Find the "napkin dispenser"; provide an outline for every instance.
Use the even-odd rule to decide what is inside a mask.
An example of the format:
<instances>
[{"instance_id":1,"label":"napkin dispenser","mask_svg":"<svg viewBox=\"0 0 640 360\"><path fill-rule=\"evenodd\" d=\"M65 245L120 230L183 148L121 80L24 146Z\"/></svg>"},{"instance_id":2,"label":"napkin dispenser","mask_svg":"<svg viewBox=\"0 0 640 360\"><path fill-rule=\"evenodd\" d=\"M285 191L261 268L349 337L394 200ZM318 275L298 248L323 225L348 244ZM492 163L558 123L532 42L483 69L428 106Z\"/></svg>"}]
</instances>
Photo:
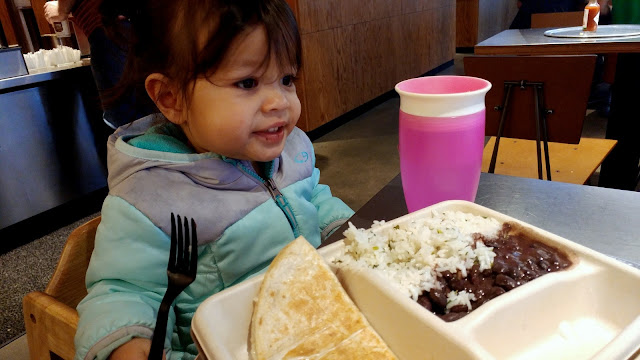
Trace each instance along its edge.
<instances>
[{"instance_id":1,"label":"napkin dispenser","mask_svg":"<svg viewBox=\"0 0 640 360\"><path fill-rule=\"evenodd\" d=\"M14 77L18 76L27 75L28 73L26 65L24 58L22 54L21 47L10 47L8 48L0 48L0 79Z\"/></svg>"}]
</instances>

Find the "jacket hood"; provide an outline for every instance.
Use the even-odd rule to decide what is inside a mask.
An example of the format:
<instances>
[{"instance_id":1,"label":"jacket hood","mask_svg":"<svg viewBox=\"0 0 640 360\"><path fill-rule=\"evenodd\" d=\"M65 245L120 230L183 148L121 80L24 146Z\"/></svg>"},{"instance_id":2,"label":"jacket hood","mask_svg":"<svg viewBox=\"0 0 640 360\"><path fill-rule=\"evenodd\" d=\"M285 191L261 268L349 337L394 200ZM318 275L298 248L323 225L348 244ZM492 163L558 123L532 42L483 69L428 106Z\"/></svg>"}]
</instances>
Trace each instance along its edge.
<instances>
[{"instance_id":1,"label":"jacket hood","mask_svg":"<svg viewBox=\"0 0 640 360\"><path fill-rule=\"evenodd\" d=\"M121 127L109 137L107 145L108 151L108 165L109 169L108 182L110 189L116 188L132 175L142 171L147 171L155 168L159 168L179 172L192 179L201 185L214 188L221 184L230 184L243 174L238 171L228 171L236 168L234 159L226 163L220 155L213 153L181 153L144 149L128 144L131 139L143 135L146 131L157 123L159 114L154 114L140 119L125 127Z\"/></svg>"},{"instance_id":2,"label":"jacket hood","mask_svg":"<svg viewBox=\"0 0 640 360\"><path fill-rule=\"evenodd\" d=\"M194 218L198 224L199 232L208 233L209 241L214 240L226 227L243 217L246 213L244 209L253 208L271 199L263 179L254 172L249 161L226 158L214 153L179 153L139 148L128 143L132 139L143 134L158 123L158 116L163 117L157 114L148 116L118 129L108 140L108 174L109 195L121 197L144 213L160 228L166 233L170 233L170 212ZM282 189L310 175L315 165L312 145L304 133L296 127L287 139L283 153L267 165L269 176L278 188ZM217 224L210 224L202 220L211 218L211 211L216 211ZM280 165L285 163L292 164L285 169Z\"/></svg>"}]
</instances>

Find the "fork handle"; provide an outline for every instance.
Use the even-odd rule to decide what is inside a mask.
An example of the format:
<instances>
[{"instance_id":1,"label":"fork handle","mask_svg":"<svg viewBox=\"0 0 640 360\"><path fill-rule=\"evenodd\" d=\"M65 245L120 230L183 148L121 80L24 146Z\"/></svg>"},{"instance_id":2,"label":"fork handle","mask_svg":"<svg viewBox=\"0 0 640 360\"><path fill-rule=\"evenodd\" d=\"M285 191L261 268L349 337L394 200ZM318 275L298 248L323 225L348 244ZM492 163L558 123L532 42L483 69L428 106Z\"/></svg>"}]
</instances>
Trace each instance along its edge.
<instances>
[{"instance_id":1,"label":"fork handle","mask_svg":"<svg viewBox=\"0 0 640 360\"><path fill-rule=\"evenodd\" d=\"M162 360L168 319L168 313L172 302L175 297L168 290L164 296L160 305L153 334L148 360Z\"/></svg>"}]
</instances>

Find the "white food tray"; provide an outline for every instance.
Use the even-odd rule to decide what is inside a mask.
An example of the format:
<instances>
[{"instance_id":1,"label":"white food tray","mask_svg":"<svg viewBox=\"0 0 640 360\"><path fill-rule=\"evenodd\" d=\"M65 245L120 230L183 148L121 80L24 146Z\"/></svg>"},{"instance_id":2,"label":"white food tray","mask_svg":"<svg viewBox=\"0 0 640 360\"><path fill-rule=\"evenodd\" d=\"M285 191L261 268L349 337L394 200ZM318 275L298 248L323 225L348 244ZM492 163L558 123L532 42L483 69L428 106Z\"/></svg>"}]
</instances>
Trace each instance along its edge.
<instances>
[{"instance_id":1,"label":"white food tray","mask_svg":"<svg viewBox=\"0 0 640 360\"><path fill-rule=\"evenodd\" d=\"M470 202L462 201L446 201L388 222L381 229L424 216L431 210L456 210L494 218L501 222L513 222L533 231L537 238L576 256L573 266L569 269L547 274L487 302L463 318L453 322L445 322L410 299L398 293L378 275L367 271L352 271L338 270L337 274L348 293L372 325L401 360L434 359L580 359L604 360L637 358L640 344L640 270L580 245L505 215ZM254 300L263 277L262 274L212 296L203 302L195 313L192 324L192 335L200 350L200 359L248 359L247 342ZM341 241L318 250L326 258L333 257L344 245Z\"/></svg>"}]
</instances>

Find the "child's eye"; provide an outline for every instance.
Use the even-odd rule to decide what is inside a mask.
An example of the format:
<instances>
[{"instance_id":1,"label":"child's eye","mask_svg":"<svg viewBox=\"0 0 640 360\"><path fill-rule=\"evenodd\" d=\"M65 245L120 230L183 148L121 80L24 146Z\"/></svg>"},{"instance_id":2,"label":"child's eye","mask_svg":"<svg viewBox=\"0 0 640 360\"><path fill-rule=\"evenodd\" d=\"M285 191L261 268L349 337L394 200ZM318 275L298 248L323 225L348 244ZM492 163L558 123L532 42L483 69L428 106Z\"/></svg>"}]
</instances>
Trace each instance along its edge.
<instances>
[{"instance_id":1,"label":"child's eye","mask_svg":"<svg viewBox=\"0 0 640 360\"><path fill-rule=\"evenodd\" d=\"M257 86L257 80L249 78L250 79L245 79L240 81L236 83L237 86L243 89L249 89L253 88Z\"/></svg>"},{"instance_id":2,"label":"child's eye","mask_svg":"<svg viewBox=\"0 0 640 360\"><path fill-rule=\"evenodd\" d=\"M288 87L293 85L295 78L293 75L287 75L283 77L282 80L281 79L283 85Z\"/></svg>"}]
</instances>

